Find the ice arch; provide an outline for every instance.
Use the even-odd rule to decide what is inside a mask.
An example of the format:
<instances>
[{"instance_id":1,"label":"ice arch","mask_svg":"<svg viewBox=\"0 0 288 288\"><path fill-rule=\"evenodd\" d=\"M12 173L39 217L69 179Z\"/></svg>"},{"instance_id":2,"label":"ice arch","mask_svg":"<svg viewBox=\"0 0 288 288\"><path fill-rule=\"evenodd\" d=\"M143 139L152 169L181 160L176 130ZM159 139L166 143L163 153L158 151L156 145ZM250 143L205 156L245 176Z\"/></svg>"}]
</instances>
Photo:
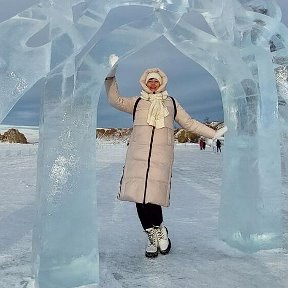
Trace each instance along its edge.
<instances>
[{"instance_id":1,"label":"ice arch","mask_svg":"<svg viewBox=\"0 0 288 288\"><path fill-rule=\"evenodd\" d=\"M287 30L281 22L281 12L275 1L269 0L208 0L150 1L42 0L35 0L34 5L17 15L0 24L0 37L2 45L0 53L0 72L1 100L0 117L1 121L21 96L38 80L44 77L46 82L43 99L38 166L38 195L39 206L38 221L34 230L34 272L39 287L76 287L98 281L98 259L95 186L95 124L97 101L104 79L110 68L108 62L109 55L115 53L123 59L163 35L179 50L209 71L217 81L222 94L225 122L229 129L225 139L224 180L220 211L220 237L233 246L250 251L281 246L284 230L281 226L281 179L287 176L287 146L281 145L288 138L287 117ZM112 8L125 5L139 5L152 7L150 16L117 28L107 36L103 35L101 28L107 15ZM182 17L191 8L204 16L214 35L208 34L189 25ZM41 42L34 40L41 34ZM281 176L281 154L283 170Z\"/></svg>"}]
</instances>

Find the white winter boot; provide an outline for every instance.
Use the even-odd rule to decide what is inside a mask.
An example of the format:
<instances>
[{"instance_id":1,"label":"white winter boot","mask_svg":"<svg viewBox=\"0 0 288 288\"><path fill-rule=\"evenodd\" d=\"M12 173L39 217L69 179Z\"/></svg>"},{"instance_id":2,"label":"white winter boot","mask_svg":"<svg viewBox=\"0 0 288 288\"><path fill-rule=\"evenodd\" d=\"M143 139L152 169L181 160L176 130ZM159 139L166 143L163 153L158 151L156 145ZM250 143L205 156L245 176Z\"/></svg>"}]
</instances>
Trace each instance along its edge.
<instances>
[{"instance_id":1,"label":"white winter boot","mask_svg":"<svg viewBox=\"0 0 288 288\"><path fill-rule=\"evenodd\" d=\"M146 247L145 256L149 258L157 257L158 255L158 243L157 239L156 230L153 228L149 228L145 230L145 231L148 237L148 242Z\"/></svg>"},{"instance_id":2,"label":"white winter boot","mask_svg":"<svg viewBox=\"0 0 288 288\"><path fill-rule=\"evenodd\" d=\"M158 242L158 246L161 254L164 254L162 255L168 254L171 248L171 242L169 238L168 237L168 231L166 227L165 227L162 222L160 226L156 226L155 228Z\"/></svg>"}]
</instances>

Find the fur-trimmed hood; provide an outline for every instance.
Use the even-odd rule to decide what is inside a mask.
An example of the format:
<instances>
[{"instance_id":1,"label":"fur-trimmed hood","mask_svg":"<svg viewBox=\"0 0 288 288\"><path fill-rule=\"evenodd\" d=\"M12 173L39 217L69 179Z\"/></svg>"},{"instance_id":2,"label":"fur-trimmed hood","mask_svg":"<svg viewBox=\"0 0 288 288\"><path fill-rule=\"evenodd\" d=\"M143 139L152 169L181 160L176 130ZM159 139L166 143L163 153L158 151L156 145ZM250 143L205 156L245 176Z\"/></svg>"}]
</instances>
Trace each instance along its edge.
<instances>
[{"instance_id":1,"label":"fur-trimmed hood","mask_svg":"<svg viewBox=\"0 0 288 288\"><path fill-rule=\"evenodd\" d=\"M166 90L166 86L168 82L168 79L165 73L159 68L150 68L146 70L145 70L140 79L140 83L144 91L148 93L152 93L152 92L146 85L146 79L148 74L154 72L152 73L157 73L161 76L162 80L162 82L161 86L157 89L156 93L160 93Z\"/></svg>"}]
</instances>

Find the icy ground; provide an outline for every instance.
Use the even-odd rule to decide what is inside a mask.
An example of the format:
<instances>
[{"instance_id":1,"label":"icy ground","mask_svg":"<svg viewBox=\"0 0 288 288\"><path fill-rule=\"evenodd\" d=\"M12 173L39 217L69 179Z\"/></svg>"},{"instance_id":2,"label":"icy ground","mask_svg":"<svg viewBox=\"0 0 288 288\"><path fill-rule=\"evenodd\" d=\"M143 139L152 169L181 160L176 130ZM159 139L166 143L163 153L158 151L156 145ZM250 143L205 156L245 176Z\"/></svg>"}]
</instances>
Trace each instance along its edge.
<instances>
[{"instance_id":1,"label":"icy ground","mask_svg":"<svg viewBox=\"0 0 288 288\"><path fill-rule=\"evenodd\" d=\"M122 202L115 199L124 161L126 145L119 143L98 142L98 171L99 239L101 288L133 288L137 287L150 288L207 288L273 288L288 287L288 254L286 249L277 249L250 254L246 254L228 246L217 238L217 221L220 196L222 161L222 154L213 153L209 147L207 151L200 151L197 145L176 145L171 202L171 207L164 209L164 217L172 243L171 253L165 256L161 255L155 259L147 259L144 255L146 239L137 218L134 203ZM1 179L0 196L0 288L32 287L30 267L31 249L31 238L35 205L36 166L37 144L0 144L0 175ZM284 213L288 213L287 201L285 201ZM284 224L288 225L287 217Z\"/></svg>"}]
</instances>

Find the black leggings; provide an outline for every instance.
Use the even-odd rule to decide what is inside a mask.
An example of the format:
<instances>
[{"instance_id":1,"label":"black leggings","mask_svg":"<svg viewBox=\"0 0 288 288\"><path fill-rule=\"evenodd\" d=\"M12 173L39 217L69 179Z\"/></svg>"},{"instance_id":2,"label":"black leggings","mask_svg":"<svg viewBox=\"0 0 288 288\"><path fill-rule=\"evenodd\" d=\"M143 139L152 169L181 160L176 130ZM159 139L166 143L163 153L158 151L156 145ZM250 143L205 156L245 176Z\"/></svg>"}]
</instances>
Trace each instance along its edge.
<instances>
[{"instance_id":1,"label":"black leggings","mask_svg":"<svg viewBox=\"0 0 288 288\"><path fill-rule=\"evenodd\" d=\"M153 204L149 203L145 204L140 203L136 203L136 205L138 216L142 225L142 226L145 230L154 226L160 226L160 225L163 221L162 209L160 205Z\"/></svg>"}]
</instances>

